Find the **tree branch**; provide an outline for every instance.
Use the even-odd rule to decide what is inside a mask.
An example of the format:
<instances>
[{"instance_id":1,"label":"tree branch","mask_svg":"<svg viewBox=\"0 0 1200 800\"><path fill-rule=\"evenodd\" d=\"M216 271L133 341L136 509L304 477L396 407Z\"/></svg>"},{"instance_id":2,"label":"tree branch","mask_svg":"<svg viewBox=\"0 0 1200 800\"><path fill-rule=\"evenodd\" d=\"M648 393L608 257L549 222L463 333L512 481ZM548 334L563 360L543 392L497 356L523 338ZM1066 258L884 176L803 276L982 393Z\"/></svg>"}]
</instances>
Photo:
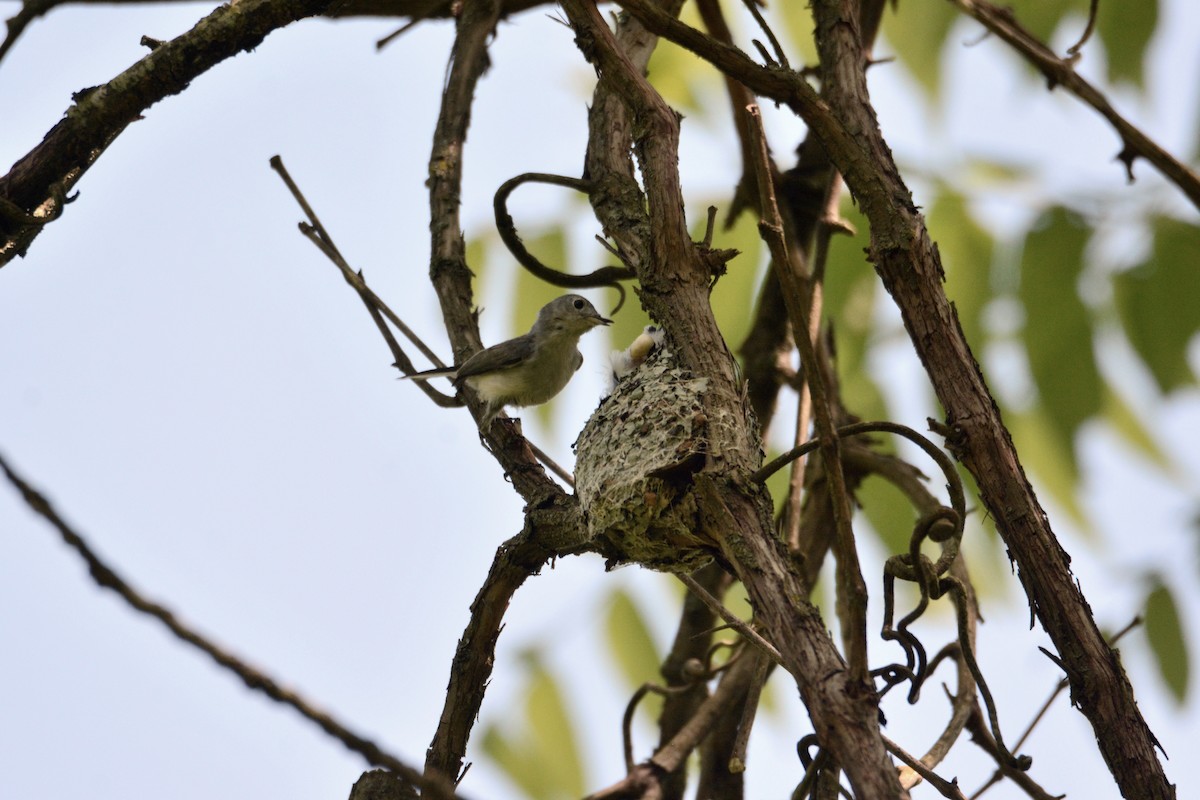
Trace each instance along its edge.
<instances>
[{"instance_id":1,"label":"tree branch","mask_svg":"<svg viewBox=\"0 0 1200 800\"><path fill-rule=\"evenodd\" d=\"M200 21L188 32L153 49L151 53L104 85L80 91L74 95L75 102L39 145L15 163L0 180L0 267L25 252L47 223L61 214L71 189L121 132L160 99L182 92L195 78L222 61L258 46L268 34L295 21L323 12L332 0L242 0L219 8Z\"/></svg>"},{"instance_id":2,"label":"tree branch","mask_svg":"<svg viewBox=\"0 0 1200 800\"><path fill-rule=\"evenodd\" d=\"M871 685L852 679L836 650L817 611L804 599L807 592L774 536L769 499L761 489L744 481L760 457L760 440L748 417L730 353L713 318L708 299L712 265L703 249L692 244L687 229L678 170L678 115L665 104L626 55L590 0L564 0L563 6L576 32L576 44L625 102L634 121L634 148L644 180L652 241L637 266L643 301L653 318L662 322L682 364L707 382L704 396L708 451L703 469L692 476L690 487L698 507L698 534L710 539L737 572L750 593L756 615L794 677L820 737L844 766L852 784L862 796L882 799L905 796L880 741L875 694ZM670 18L655 7L655 15Z\"/></svg>"},{"instance_id":3,"label":"tree branch","mask_svg":"<svg viewBox=\"0 0 1200 800\"><path fill-rule=\"evenodd\" d=\"M1111 124L1121 138L1122 149L1115 157L1124 163L1129 181L1134 181L1132 166L1137 157L1143 157L1173 183L1200 209L1200 175L1174 157L1116 111L1103 94L1074 70L1075 56L1064 59L1057 56L1054 52L1018 23L1012 10L996 6L986 0L948 0L1007 43L1046 77L1050 89L1062 86L1099 113ZM1087 38L1087 32L1071 50L1077 50ZM1092 16L1089 20L1089 32L1094 16L1094 3Z\"/></svg>"},{"instance_id":4,"label":"tree branch","mask_svg":"<svg viewBox=\"0 0 1200 800\"><path fill-rule=\"evenodd\" d=\"M447 780L456 780L460 774L470 734L478 715L495 659L495 648L511 598L528 577L535 574L550 558L580 551L587 539L586 529L574 497L555 505L530 512L523 530L498 548L487 577L471 606L471 617L458 643L452 663L445 701L437 730L427 752L425 765L426 775L438 775Z\"/></svg>"},{"instance_id":5,"label":"tree branch","mask_svg":"<svg viewBox=\"0 0 1200 800\"><path fill-rule=\"evenodd\" d=\"M792 107L816 132L871 224L871 260L901 312L907 331L949 418L950 447L976 479L983 499L1020 570L1020 577L1031 605L1061 655L1077 704L1092 724L1103 755L1123 793L1130 797L1170 798L1175 796L1155 752L1157 742L1137 708L1127 677L1097 627L1063 551L1034 492L944 290L940 258L882 137L867 98L863 74L866 62L852 14L839 0L814 1L819 47L828 73L822 85L837 89L826 104L798 74L759 66L737 49L724 45L657 11L644 0L623 0L622 5L652 30L673 40L738 78L754 91Z\"/></svg>"}]
</instances>

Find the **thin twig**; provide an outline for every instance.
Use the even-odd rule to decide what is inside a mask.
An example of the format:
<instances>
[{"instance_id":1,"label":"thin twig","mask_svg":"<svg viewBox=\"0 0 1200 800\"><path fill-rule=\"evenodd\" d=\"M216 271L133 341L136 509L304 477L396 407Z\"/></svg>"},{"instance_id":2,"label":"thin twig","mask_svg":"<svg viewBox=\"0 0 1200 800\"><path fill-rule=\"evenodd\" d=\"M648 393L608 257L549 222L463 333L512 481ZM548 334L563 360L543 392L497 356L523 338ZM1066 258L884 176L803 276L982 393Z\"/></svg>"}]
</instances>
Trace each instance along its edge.
<instances>
[{"instance_id":1,"label":"thin twig","mask_svg":"<svg viewBox=\"0 0 1200 800\"><path fill-rule=\"evenodd\" d=\"M771 28L767 23L759 9L756 0L743 0L743 4L749 11L754 18L759 27L767 37L771 44L774 55L773 61L780 67L784 69L791 69L787 56L778 39Z\"/></svg>"},{"instance_id":2,"label":"thin twig","mask_svg":"<svg viewBox=\"0 0 1200 800\"><path fill-rule=\"evenodd\" d=\"M752 682L749 687L730 755L728 770L732 773L740 773L745 771L747 758L748 742L759 704L761 694L769 674L770 663L764 659L759 659L759 663Z\"/></svg>"},{"instance_id":3,"label":"thin twig","mask_svg":"<svg viewBox=\"0 0 1200 800\"><path fill-rule=\"evenodd\" d=\"M676 577L698 598L715 613L722 618L747 641L754 645L775 662L782 664L782 657L774 646L763 638L746 623L727 609L701 586L691 575L676 572Z\"/></svg>"},{"instance_id":4,"label":"thin twig","mask_svg":"<svg viewBox=\"0 0 1200 800\"><path fill-rule=\"evenodd\" d=\"M270 158L270 165L280 176L308 218L320 241L313 241L339 269L348 283L360 294L369 307L375 307L439 369L446 366L433 350L428 347L365 283L360 274L352 269L335 244L284 165L279 155Z\"/></svg>"},{"instance_id":5,"label":"thin twig","mask_svg":"<svg viewBox=\"0 0 1200 800\"><path fill-rule=\"evenodd\" d=\"M760 109L751 105L748 109L752 132L759 145L752 153L760 197L760 233L771 252L774 272L782 288L793 330L801 333L794 336L805 370L806 383L811 391L816 430L820 436L820 447L832 498L833 515L837 533L834 548L837 558L837 585L844 598L847 612L842 620L842 628L851 675L856 679L866 680L869 674L866 639L866 589L851 526L852 508L841 461L840 444L833 417L833 407L822 371L817 368L816 350L811 336L813 301L811 277L795 259L798 252L787 243L771 176L771 164Z\"/></svg>"},{"instance_id":6,"label":"thin twig","mask_svg":"<svg viewBox=\"0 0 1200 800\"><path fill-rule=\"evenodd\" d=\"M530 441L528 443L531 450L538 459L557 476L573 489L575 488L575 482L574 477L571 473L561 466L542 450Z\"/></svg>"},{"instance_id":7,"label":"thin twig","mask_svg":"<svg viewBox=\"0 0 1200 800\"><path fill-rule=\"evenodd\" d=\"M1014 750L1019 751L1049 710L1059 695L1068 688L1069 682L1064 678L1060 680L1031 720L1014 745ZM993 785L1006 777L1003 769L998 768L988 780L977 790L972 794L972 798L977 798L981 796ZM1143 622L1140 616L1130 621L1126 626L1111 637L1110 644L1114 646L1128 633Z\"/></svg>"},{"instance_id":8,"label":"thin twig","mask_svg":"<svg viewBox=\"0 0 1200 800\"><path fill-rule=\"evenodd\" d=\"M1137 156L1145 158L1169 180L1178 186L1196 206L1200 209L1200 175L1174 157L1116 111L1105 96L1084 78L1074 71L1072 59L1063 59L1017 22L1012 11L983 0L948 0L1006 42L1047 78L1050 88L1062 86L1103 116L1118 133L1122 141L1122 149L1116 157L1124 163L1129 181L1133 180L1132 165Z\"/></svg>"},{"instance_id":9,"label":"thin twig","mask_svg":"<svg viewBox=\"0 0 1200 800\"><path fill-rule=\"evenodd\" d=\"M33 149L19 159L0 180L0 195L40 220L39 224L14 226L0 234L0 266L24 252L44 229L46 220L62 208L57 197L67 197L87 171L130 124L141 118L149 106L171 95L181 93L208 69L240 52L257 48L268 34L295 21L326 11L331 0L243 0L216 8L185 33L153 50L106 84L73 94L74 103Z\"/></svg>"},{"instance_id":10,"label":"thin twig","mask_svg":"<svg viewBox=\"0 0 1200 800\"><path fill-rule=\"evenodd\" d=\"M134 609L158 620L178 639L208 655L218 666L235 674L247 687L294 709L351 750L359 754L370 764L390 769L406 781L427 791L438 798L452 798L456 796L451 785L434 777L427 778L371 741L355 733L326 712L319 710L293 690L284 688L279 682L214 643L182 622L173 612L161 604L146 598L96 555L83 536L64 521L47 498L14 471L4 458L0 456L0 467L9 481L21 494L26 504L58 531L63 541L83 559L93 580L101 587L112 590Z\"/></svg>"},{"instance_id":11,"label":"thin twig","mask_svg":"<svg viewBox=\"0 0 1200 800\"><path fill-rule=\"evenodd\" d=\"M947 781L939 776L919 760L907 752L896 743L884 735L883 741L886 748L933 786L945 797L955 800L967 800L955 782Z\"/></svg>"}]
</instances>

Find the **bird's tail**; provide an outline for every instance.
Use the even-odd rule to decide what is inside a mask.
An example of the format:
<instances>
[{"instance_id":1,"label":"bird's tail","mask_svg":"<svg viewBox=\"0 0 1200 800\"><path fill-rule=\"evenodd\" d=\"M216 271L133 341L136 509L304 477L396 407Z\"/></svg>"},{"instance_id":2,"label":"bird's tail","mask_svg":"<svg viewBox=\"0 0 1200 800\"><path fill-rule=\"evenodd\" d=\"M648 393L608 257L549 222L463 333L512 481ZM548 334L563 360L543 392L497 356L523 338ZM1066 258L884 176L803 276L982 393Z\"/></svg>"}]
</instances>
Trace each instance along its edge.
<instances>
[{"instance_id":1,"label":"bird's tail","mask_svg":"<svg viewBox=\"0 0 1200 800\"><path fill-rule=\"evenodd\" d=\"M457 367L445 367L398 376L400 380L408 379L423 380L440 377L454 378L457 371ZM398 367L398 365L392 364Z\"/></svg>"}]
</instances>

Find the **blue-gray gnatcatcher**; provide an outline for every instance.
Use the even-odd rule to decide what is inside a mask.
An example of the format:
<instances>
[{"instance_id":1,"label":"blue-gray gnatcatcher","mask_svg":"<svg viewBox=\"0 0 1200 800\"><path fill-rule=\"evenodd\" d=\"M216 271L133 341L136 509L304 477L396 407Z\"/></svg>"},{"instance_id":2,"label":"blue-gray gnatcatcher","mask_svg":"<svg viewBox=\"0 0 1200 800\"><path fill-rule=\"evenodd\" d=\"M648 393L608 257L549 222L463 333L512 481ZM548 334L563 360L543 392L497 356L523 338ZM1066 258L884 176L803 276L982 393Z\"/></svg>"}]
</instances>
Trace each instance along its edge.
<instances>
[{"instance_id":1,"label":"blue-gray gnatcatcher","mask_svg":"<svg viewBox=\"0 0 1200 800\"><path fill-rule=\"evenodd\" d=\"M578 295L570 294L558 298L545 305L528 333L477 352L458 367L426 371L403 377L419 380L448 376L458 388L465 384L475 391L486 404L481 427L487 429L505 405L528 406L544 403L559 393L582 364L583 359L577 348L579 338L595 326L612 324L612 320L602 317L587 299Z\"/></svg>"}]
</instances>

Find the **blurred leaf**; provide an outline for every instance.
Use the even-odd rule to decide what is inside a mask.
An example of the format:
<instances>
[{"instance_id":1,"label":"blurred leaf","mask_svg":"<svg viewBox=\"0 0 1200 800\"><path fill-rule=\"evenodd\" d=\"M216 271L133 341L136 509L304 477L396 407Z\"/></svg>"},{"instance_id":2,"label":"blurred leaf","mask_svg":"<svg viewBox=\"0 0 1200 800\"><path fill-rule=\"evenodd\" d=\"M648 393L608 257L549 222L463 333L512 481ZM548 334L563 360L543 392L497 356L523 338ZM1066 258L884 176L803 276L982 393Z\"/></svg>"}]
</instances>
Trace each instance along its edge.
<instances>
[{"instance_id":1,"label":"blurred leaf","mask_svg":"<svg viewBox=\"0 0 1200 800\"><path fill-rule=\"evenodd\" d=\"M1037 480L1038 490L1045 488L1057 503L1084 529L1089 528L1089 523L1077 501L1075 490L1077 473L1073 459L1069 460L1056 432L1047 418L1044 409L1037 408L1023 413L1006 412L1005 422L1012 435L1023 462Z\"/></svg>"},{"instance_id":2,"label":"blurred leaf","mask_svg":"<svg viewBox=\"0 0 1200 800\"><path fill-rule=\"evenodd\" d=\"M932 99L938 99L942 81L941 58L949 31L960 14L950 3L944 2L933 3L905 0L889 11L885 11L883 29L888 42L900 60L908 69ZM877 55L883 55L877 48Z\"/></svg>"},{"instance_id":3,"label":"blurred leaf","mask_svg":"<svg viewBox=\"0 0 1200 800\"><path fill-rule=\"evenodd\" d=\"M1189 658L1184 633L1175 599L1169 588L1156 577L1151 591L1146 600L1145 620L1147 637L1161 675L1177 702L1182 704L1186 697L1189 683Z\"/></svg>"},{"instance_id":4,"label":"blurred leaf","mask_svg":"<svg viewBox=\"0 0 1200 800\"><path fill-rule=\"evenodd\" d=\"M711 295L711 304L720 329L731 350L737 350L749 332L760 286L765 273L762 242L758 232L757 220L752 213L742 213L731 229L724 229L722 220L725 209L717 203L718 213L712 246L718 249L738 249L739 255L727 263L727 272L718 281ZM707 204L693 214L692 236L695 241L703 241L707 222Z\"/></svg>"},{"instance_id":5,"label":"blurred leaf","mask_svg":"<svg viewBox=\"0 0 1200 800\"><path fill-rule=\"evenodd\" d=\"M1064 209L1057 208L1042 216L1038 226L1027 237L1022 259L1019 297L1025 306L1026 318L1022 334L1031 370L1047 420L1068 463L1072 477L1077 475L1074 438L1079 425L1102 409L1105 386L1095 363L1090 314L1080 298L1076 285L1083 267L1084 248L1091 232Z\"/></svg>"},{"instance_id":6,"label":"blurred leaf","mask_svg":"<svg viewBox=\"0 0 1200 800\"><path fill-rule=\"evenodd\" d=\"M526 333L534 322L538 312L546 303L570 291L550 284L539 279L530 272L517 264L502 243L498 243L501 251L516 273L515 284L515 302L511 310L509 325L509 338ZM528 250L546 266L559 271L570 271L567 267L566 237L562 226L555 226L530 238L522 237Z\"/></svg>"},{"instance_id":7,"label":"blurred leaf","mask_svg":"<svg viewBox=\"0 0 1200 800\"><path fill-rule=\"evenodd\" d=\"M957 310L960 322L969 344L974 352L981 353L984 343L982 321L983 309L992 296L990 270L994 245L991 235L976 223L968 211L965 197L946 187L940 194L927 213L929 228L938 246L946 276L946 289Z\"/></svg>"},{"instance_id":8,"label":"blurred leaf","mask_svg":"<svg viewBox=\"0 0 1200 800\"><path fill-rule=\"evenodd\" d=\"M801 66L797 61L802 61L807 64L814 64L818 61L814 37L815 26L809 3L770 3L765 17L776 33L791 61L794 70ZM775 22L782 17L782 25Z\"/></svg>"},{"instance_id":9,"label":"blurred leaf","mask_svg":"<svg viewBox=\"0 0 1200 800\"><path fill-rule=\"evenodd\" d=\"M837 234L832 237L827 255L823 288L823 316L833 321L835 331L839 374L846 374L860 371L864 368L870 335L874 332L875 312L880 284L872 265L867 262L864 250L868 244L868 224L864 217L848 203L844 203L839 212L858 233L854 235Z\"/></svg>"},{"instance_id":10,"label":"blurred leaf","mask_svg":"<svg viewBox=\"0 0 1200 800\"><path fill-rule=\"evenodd\" d=\"M1114 284L1116 303L1126 335L1153 375L1161 391L1167 393L1195 382L1195 377L1187 361L1187 348L1200 326L1200 269L1200 228L1176 220L1159 217L1153 223L1154 239L1153 251L1148 261L1115 277Z\"/></svg>"},{"instance_id":11,"label":"blurred leaf","mask_svg":"<svg viewBox=\"0 0 1200 800\"><path fill-rule=\"evenodd\" d=\"M1047 44L1064 16L1068 12L1081 10L1086 14L1086 0L1011 0L1007 5L1014 13L1018 22ZM1075 35L1076 40L1083 30L1082 23Z\"/></svg>"},{"instance_id":12,"label":"blurred leaf","mask_svg":"<svg viewBox=\"0 0 1200 800\"><path fill-rule=\"evenodd\" d=\"M475 291L477 296L485 294L486 283L494 278L494 271L490 268L493 260L492 256L496 247L503 247L497 235L488 228L478 234L467 237L465 256L468 267L476 277Z\"/></svg>"},{"instance_id":13,"label":"blurred leaf","mask_svg":"<svg viewBox=\"0 0 1200 800\"><path fill-rule=\"evenodd\" d=\"M993 189L1031 180L1036 170L1029 164L1019 161L1016 156L1009 160L991 159L974 156L960 167L959 177L973 190L982 190Z\"/></svg>"},{"instance_id":14,"label":"blurred leaf","mask_svg":"<svg viewBox=\"0 0 1200 800\"><path fill-rule=\"evenodd\" d=\"M719 74L693 53L665 39L660 39L655 47L647 67L647 77L671 107L699 120L712 119L714 110L719 114L726 114L728 106L716 105L711 100L724 94L723 81ZM693 4L686 4L681 11L679 19L694 28L704 27Z\"/></svg>"},{"instance_id":15,"label":"blurred leaf","mask_svg":"<svg viewBox=\"0 0 1200 800\"><path fill-rule=\"evenodd\" d=\"M646 682L659 680L662 660L643 615L632 597L625 590L618 589L611 594L606 621L606 632L610 651L628 686L635 689Z\"/></svg>"},{"instance_id":16,"label":"blurred leaf","mask_svg":"<svg viewBox=\"0 0 1200 800\"><path fill-rule=\"evenodd\" d=\"M766 482L766 487L773 501L773 507L776 514L781 513L788 494L792 467L788 466L778 470L769 477ZM768 448L764 459L764 463L781 455L783 451Z\"/></svg>"},{"instance_id":17,"label":"blurred leaf","mask_svg":"<svg viewBox=\"0 0 1200 800\"><path fill-rule=\"evenodd\" d=\"M1146 48L1155 30L1158 20L1158 0L1141 0L1135 3L1125 2L1100 2L1098 11L1096 32L1104 44L1108 59L1108 77L1109 81L1128 80L1141 87L1143 83L1143 69ZM1086 58L1087 48L1086 44L1083 50Z\"/></svg>"},{"instance_id":18,"label":"blurred leaf","mask_svg":"<svg viewBox=\"0 0 1200 800\"><path fill-rule=\"evenodd\" d=\"M1116 432L1159 467L1165 469L1171 468L1170 460L1160 447L1144 424L1143 420L1120 396L1110 389L1105 393L1104 410L1105 418Z\"/></svg>"},{"instance_id":19,"label":"blurred leaf","mask_svg":"<svg viewBox=\"0 0 1200 800\"><path fill-rule=\"evenodd\" d=\"M531 661L528 687L525 699L524 728L516 735L508 735L494 725L487 728L482 738L482 749L524 793L535 800L550 800L583 796L585 784L582 765L572 725L566 710L561 691L553 675L535 659Z\"/></svg>"},{"instance_id":20,"label":"blurred leaf","mask_svg":"<svg viewBox=\"0 0 1200 800\"><path fill-rule=\"evenodd\" d=\"M693 85L698 72L699 59L696 55L665 39L659 41L648 64L647 73L652 84L671 107L684 113L689 117L696 116L703 119L703 108L698 94Z\"/></svg>"},{"instance_id":21,"label":"blurred leaf","mask_svg":"<svg viewBox=\"0 0 1200 800\"><path fill-rule=\"evenodd\" d=\"M847 202L840 212L860 234L854 236L836 235L832 239L827 260L823 296L823 315L834 327L837 372L841 385L842 399L851 412L865 419L883 419L889 416L884 398L868 367L869 354L877 332L875 312L881 296L881 286L872 266L865 260L867 222L864 217Z\"/></svg>"},{"instance_id":22,"label":"blurred leaf","mask_svg":"<svg viewBox=\"0 0 1200 800\"><path fill-rule=\"evenodd\" d=\"M909 542L917 516L911 504L900 490L887 481L876 476L869 476L856 493L865 515L872 528L882 541L885 549L889 554L908 553Z\"/></svg>"}]
</instances>

